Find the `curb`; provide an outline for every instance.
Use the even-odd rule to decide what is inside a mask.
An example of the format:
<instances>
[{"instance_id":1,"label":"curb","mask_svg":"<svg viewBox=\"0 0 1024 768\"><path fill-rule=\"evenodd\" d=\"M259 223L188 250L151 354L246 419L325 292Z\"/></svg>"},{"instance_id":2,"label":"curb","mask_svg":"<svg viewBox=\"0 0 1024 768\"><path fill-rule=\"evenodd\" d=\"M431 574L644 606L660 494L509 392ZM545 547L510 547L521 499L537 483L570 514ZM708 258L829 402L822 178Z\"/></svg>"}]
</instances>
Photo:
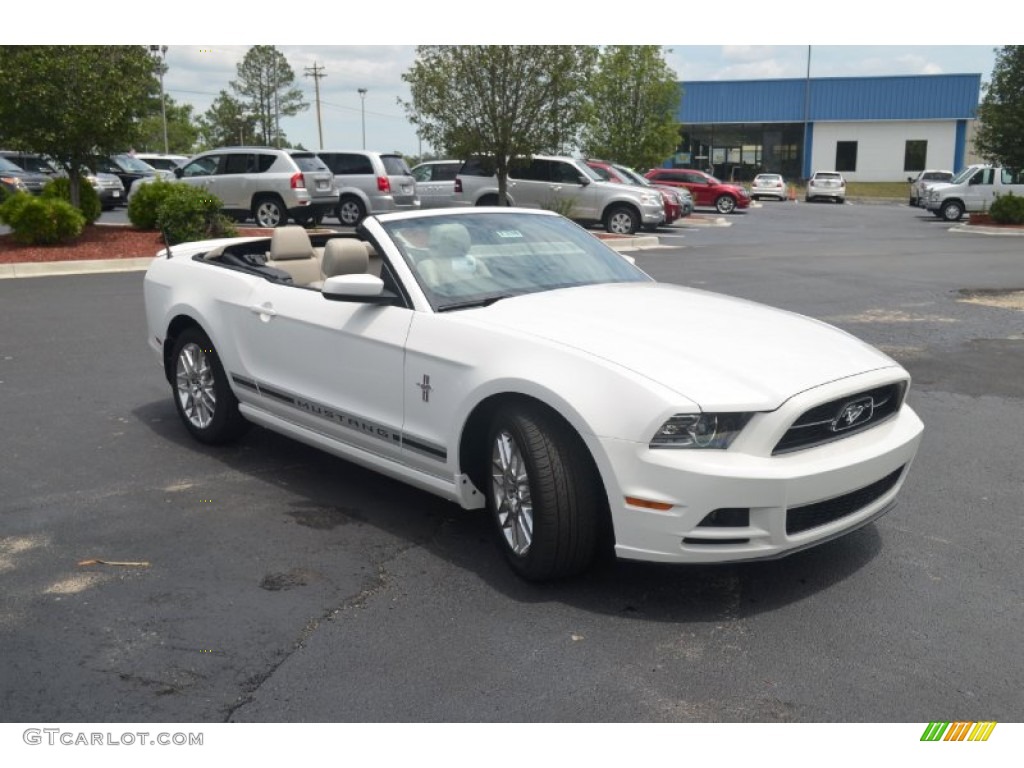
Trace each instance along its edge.
<instances>
[{"instance_id":1,"label":"curb","mask_svg":"<svg viewBox=\"0 0 1024 768\"><path fill-rule=\"evenodd\" d=\"M153 260L153 256L140 258L39 262L29 262L6 264L0 264L0 279L25 278L52 276L144 271Z\"/></svg>"},{"instance_id":2,"label":"curb","mask_svg":"<svg viewBox=\"0 0 1024 768\"><path fill-rule=\"evenodd\" d=\"M1024 236L1024 228L1014 229L1008 229L1000 227L989 227L982 225L959 224L948 229L951 232L959 233L978 234L992 236Z\"/></svg>"}]
</instances>

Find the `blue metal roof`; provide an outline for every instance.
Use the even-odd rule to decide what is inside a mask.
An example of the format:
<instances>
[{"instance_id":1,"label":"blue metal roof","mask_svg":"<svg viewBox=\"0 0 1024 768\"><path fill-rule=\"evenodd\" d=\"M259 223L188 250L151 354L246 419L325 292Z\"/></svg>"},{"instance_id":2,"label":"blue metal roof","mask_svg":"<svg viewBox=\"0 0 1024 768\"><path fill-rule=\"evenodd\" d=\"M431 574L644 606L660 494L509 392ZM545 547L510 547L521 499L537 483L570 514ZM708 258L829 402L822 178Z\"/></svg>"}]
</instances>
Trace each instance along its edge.
<instances>
[{"instance_id":1,"label":"blue metal roof","mask_svg":"<svg viewBox=\"0 0 1024 768\"><path fill-rule=\"evenodd\" d=\"M810 78L809 121L974 119L980 98L981 74L952 74L868 77ZM808 80L794 79L680 82L682 97L677 119L684 124L787 122L803 122Z\"/></svg>"}]
</instances>

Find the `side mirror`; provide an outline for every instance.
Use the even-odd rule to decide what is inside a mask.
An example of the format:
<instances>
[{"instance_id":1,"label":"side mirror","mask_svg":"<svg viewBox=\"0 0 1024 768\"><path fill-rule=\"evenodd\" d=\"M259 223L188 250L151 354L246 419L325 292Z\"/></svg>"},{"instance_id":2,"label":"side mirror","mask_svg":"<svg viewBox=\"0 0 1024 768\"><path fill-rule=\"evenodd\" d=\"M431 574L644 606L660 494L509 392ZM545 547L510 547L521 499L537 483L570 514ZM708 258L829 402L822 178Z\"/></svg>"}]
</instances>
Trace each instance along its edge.
<instances>
[{"instance_id":1,"label":"side mirror","mask_svg":"<svg viewBox=\"0 0 1024 768\"><path fill-rule=\"evenodd\" d=\"M582 186L586 186L591 183L591 179L586 176L581 174L578 178L578 183Z\"/></svg>"},{"instance_id":2,"label":"side mirror","mask_svg":"<svg viewBox=\"0 0 1024 768\"><path fill-rule=\"evenodd\" d=\"M907 181L910 183L913 183L914 180L913 177L907 177Z\"/></svg>"},{"instance_id":3,"label":"side mirror","mask_svg":"<svg viewBox=\"0 0 1024 768\"><path fill-rule=\"evenodd\" d=\"M383 280L375 275L362 274L332 276L326 279L321 289L324 298L333 301L354 302L372 304L388 304L393 302L397 297L389 291L385 291Z\"/></svg>"},{"instance_id":4,"label":"side mirror","mask_svg":"<svg viewBox=\"0 0 1024 768\"><path fill-rule=\"evenodd\" d=\"M173 169L174 176L179 179L183 177L183 168L181 167L177 167Z\"/></svg>"}]
</instances>

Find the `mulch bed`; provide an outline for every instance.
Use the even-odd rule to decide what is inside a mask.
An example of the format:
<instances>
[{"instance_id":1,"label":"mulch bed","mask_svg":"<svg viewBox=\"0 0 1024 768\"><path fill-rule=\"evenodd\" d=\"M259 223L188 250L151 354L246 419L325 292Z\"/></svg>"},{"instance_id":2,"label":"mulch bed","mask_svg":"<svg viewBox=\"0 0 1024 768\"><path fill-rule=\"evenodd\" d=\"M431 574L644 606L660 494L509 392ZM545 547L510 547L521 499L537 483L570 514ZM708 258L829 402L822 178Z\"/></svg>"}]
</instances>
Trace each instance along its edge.
<instances>
[{"instance_id":1,"label":"mulch bed","mask_svg":"<svg viewBox=\"0 0 1024 768\"><path fill-rule=\"evenodd\" d=\"M90 225L85 228L79 238L70 243L51 245L23 245L15 242L11 234L0 235L0 264L108 259L151 258L165 247L161 232L141 230L129 226L113 225ZM247 229L240 231L239 236L259 236L269 234L271 230Z\"/></svg>"}]
</instances>

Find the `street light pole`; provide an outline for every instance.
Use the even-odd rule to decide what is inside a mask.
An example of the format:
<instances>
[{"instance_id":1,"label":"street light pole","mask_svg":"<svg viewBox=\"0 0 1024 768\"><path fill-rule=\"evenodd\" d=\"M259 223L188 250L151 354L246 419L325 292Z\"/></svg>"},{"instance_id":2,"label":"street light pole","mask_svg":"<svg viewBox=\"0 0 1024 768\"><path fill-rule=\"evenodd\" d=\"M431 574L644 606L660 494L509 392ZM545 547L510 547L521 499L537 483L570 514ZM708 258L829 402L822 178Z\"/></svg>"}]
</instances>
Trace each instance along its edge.
<instances>
[{"instance_id":1,"label":"street light pole","mask_svg":"<svg viewBox=\"0 0 1024 768\"><path fill-rule=\"evenodd\" d=\"M167 124L165 90L164 89L164 75L167 69L166 61L167 45L149 45L151 55L157 58L157 67L159 76L161 100L161 106L163 133L164 149L164 154L169 154L168 128Z\"/></svg>"},{"instance_id":2,"label":"street light pole","mask_svg":"<svg viewBox=\"0 0 1024 768\"><path fill-rule=\"evenodd\" d=\"M362 148L365 149L366 145L365 118L365 100L367 92L367 88L358 88L357 90L361 98L361 111L362 133Z\"/></svg>"}]
</instances>

